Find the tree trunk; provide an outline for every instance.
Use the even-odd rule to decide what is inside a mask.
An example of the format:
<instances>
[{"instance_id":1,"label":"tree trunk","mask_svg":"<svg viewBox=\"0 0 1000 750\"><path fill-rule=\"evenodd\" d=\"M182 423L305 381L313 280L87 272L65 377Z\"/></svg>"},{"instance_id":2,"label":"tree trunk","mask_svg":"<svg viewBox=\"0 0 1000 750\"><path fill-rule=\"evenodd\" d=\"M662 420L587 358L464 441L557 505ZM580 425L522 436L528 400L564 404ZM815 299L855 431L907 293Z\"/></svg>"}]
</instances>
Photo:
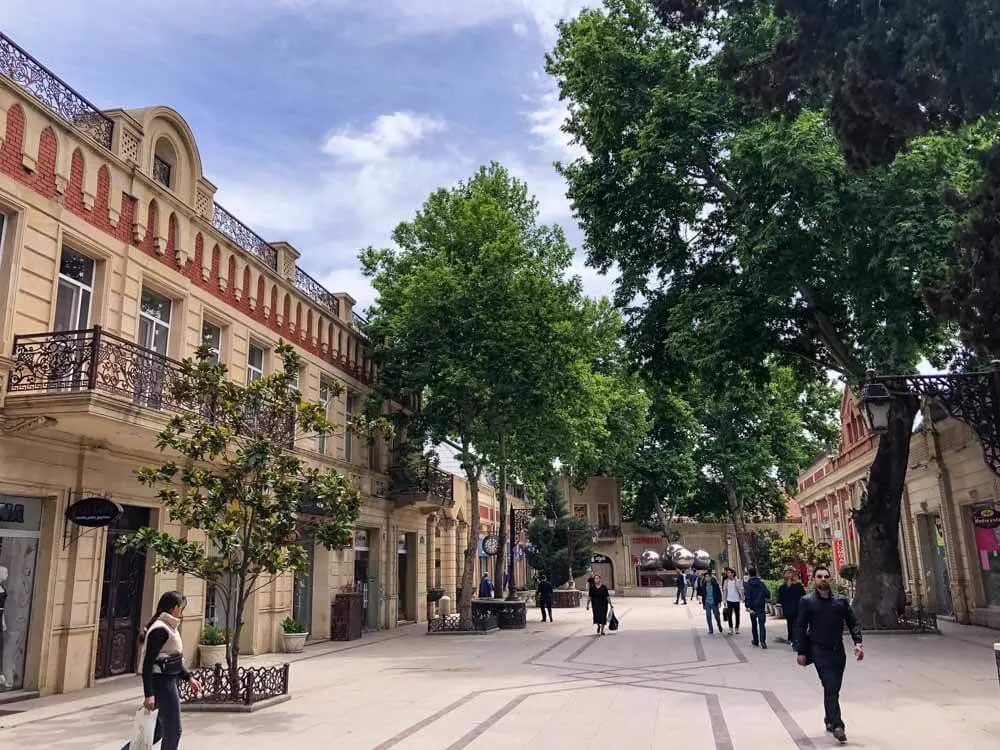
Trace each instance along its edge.
<instances>
[{"instance_id":1,"label":"tree trunk","mask_svg":"<svg viewBox=\"0 0 1000 750\"><path fill-rule=\"evenodd\" d=\"M508 529L509 501L506 493L507 471L503 446L503 438L501 438L501 460L499 468L498 477L500 495L499 512L500 516L498 532L500 543L497 558L496 573L500 580L494 582L494 598L503 598L504 582L504 577L507 571L508 532L513 535L513 529ZM510 589L511 598L515 597L514 590Z\"/></svg>"},{"instance_id":2,"label":"tree trunk","mask_svg":"<svg viewBox=\"0 0 1000 750\"><path fill-rule=\"evenodd\" d=\"M734 486L730 481L726 479L725 486L731 518L733 523L741 563L745 573L747 568L756 566L756 561L753 546L750 542L749 534L746 527L746 522L742 504L740 501Z\"/></svg>"},{"instance_id":3,"label":"tree trunk","mask_svg":"<svg viewBox=\"0 0 1000 750\"><path fill-rule=\"evenodd\" d=\"M468 545L466 551L462 578L461 595L461 601L459 605L459 613L462 627L471 628L472 624L472 612L474 564L478 549L479 535L479 472L470 466L465 466L467 481L468 479L471 510L471 516L469 523ZM467 449L463 449L463 453L467 453Z\"/></svg>"},{"instance_id":4,"label":"tree trunk","mask_svg":"<svg viewBox=\"0 0 1000 750\"><path fill-rule=\"evenodd\" d=\"M854 608L862 627L892 628L906 604L899 545L900 509L908 463L912 426L919 406L918 397L910 395L898 396L892 402L889 418L889 431L881 436L875 458L870 470L867 496L862 505L854 514L854 522L860 540L859 563Z\"/></svg>"}]
</instances>

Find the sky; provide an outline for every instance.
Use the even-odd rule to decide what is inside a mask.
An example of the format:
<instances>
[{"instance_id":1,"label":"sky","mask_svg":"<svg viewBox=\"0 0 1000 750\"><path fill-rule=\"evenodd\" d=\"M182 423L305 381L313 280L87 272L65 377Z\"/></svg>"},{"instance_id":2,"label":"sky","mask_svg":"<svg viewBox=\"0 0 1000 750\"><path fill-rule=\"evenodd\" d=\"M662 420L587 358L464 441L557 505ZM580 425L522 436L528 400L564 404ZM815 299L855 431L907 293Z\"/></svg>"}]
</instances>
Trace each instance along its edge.
<instances>
[{"instance_id":1,"label":"sky","mask_svg":"<svg viewBox=\"0 0 1000 750\"><path fill-rule=\"evenodd\" d=\"M597 0L129 0L0 0L0 28L98 107L111 109L166 105L176 109L193 127L207 178L219 188L215 199L269 241L287 240L301 252L300 265L334 292L348 291L364 309L374 294L358 268L357 251L367 245L386 246L395 224L412 216L430 192L471 176L479 165L497 159L523 180L540 201L542 221L562 224L572 244L580 249L583 240L565 197L565 185L552 163L572 158L574 149L560 129L565 113L552 80L544 73L544 56L556 39L555 23ZM610 294L613 280L585 267L581 249L573 269L591 295Z\"/></svg>"}]
</instances>

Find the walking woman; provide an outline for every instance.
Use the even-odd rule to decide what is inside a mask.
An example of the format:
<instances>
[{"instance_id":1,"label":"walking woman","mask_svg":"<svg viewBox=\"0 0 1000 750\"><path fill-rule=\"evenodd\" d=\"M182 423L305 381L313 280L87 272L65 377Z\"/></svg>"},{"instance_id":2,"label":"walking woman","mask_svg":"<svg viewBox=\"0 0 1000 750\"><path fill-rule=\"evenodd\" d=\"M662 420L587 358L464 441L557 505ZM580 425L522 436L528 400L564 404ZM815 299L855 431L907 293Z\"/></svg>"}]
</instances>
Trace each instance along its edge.
<instances>
[{"instance_id":1,"label":"walking woman","mask_svg":"<svg viewBox=\"0 0 1000 750\"><path fill-rule=\"evenodd\" d=\"M733 568L728 568L724 582L724 597L725 601L724 618L728 626L730 635L734 635L734 619L735 621L735 634L740 634L740 611L744 596L744 590L742 582Z\"/></svg>"},{"instance_id":2,"label":"walking woman","mask_svg":"<svg viewBox=\"0 0 1000 750\"><path fill-rule=\"evenodd\" d=\"M594 580L590 595L591 605L593 616L593 622L597 627L597 634L601 635L605 634L605 627L607 622L610 600L610 594L608 589L602 582L601 576L595 575Z\"/></svg>"},{"instance_id":3,"label":"walking woman","mask_svg":"<svg viewBox=\"0 0 1000 750\"><path fill-rule=\"evenodd\" d=\"M799 581L799 575L796 570L790 568L785 574L784 583L778 588L777 603L781 605L786 624L788 641L795 648L795 623L798 615L800 602L806 593L803 585Z\"/></svg>"},{"instance_id":4,"label":"walking woman","mask_svg":"<svg viewBox=\"0 0 1000 750\"><path fill-rule=\"evenodd\" d=\"M187 681L196 693L201 691L201 684L186 671L183 661L183 645L179 630L180 623L186 603L186 597L178 591L168 591L161 596L154 615L148 623L141 637L144 642L145 652L142 668L144 695L144 707L148 710L158 709L156 736L162 736L161 750L178 750L181 734L181 710L177 683L179 679Z\"/></svg>"}]
</instances>

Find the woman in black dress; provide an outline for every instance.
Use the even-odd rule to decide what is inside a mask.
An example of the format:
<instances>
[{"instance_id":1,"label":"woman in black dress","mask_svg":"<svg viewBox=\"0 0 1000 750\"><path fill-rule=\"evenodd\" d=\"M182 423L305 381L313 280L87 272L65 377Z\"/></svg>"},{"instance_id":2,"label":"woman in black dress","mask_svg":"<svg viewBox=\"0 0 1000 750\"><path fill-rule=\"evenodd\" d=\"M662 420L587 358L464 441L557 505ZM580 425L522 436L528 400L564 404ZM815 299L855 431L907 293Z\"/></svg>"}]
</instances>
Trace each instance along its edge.
<instances>
[{"instance_id":1,"label":"woman in black dress","mask_svg":"<svg viewBox=\"0 0 1000 750\"><path fill-rule=\"evenodd\" d=\"M597 635L603 635L607 621L610 602L610 596L608 588L602 582L602 578L598 575L594 577L594 583L591 589L590 594L593 616L593 622L597 627Z\"/></svg>"}]
</instances>

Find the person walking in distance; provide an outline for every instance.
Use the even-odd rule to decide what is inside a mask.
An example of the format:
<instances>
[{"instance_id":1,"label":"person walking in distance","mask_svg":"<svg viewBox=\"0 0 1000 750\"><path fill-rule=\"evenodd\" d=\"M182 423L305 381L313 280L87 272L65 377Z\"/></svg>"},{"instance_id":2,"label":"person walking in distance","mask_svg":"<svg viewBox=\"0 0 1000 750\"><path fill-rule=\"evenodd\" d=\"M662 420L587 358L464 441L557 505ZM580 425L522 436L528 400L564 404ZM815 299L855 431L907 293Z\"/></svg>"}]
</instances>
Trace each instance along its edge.
<instances>
[{"instance_id":1,"label":"person walking in distance","mask_svg":"<svg viewBox=\"0 0 1000 750\"><path fill-rule=\"evenodd\" d=\"M770 591L757 574L756 568L748 568L749 579L745 586L745 603L750 615L752 631L752 645L767 650L766 637L766 608L767 602L770 598Z\"/></svg>"},{"instance_id":2,"label":"person walking in distance","mask_svg":"<svg viewBox=\"0 0 1000 750\"><path fill-rule=\"evenodd\" d=\"M550 623L553 619L552 614L553 586L545 575L540 575L537 588L538 604L541 611L542 621L546 622L546 612Z\"/></svg>"},{"instance_id":3,"label":"person walking in distance","mask_svg":"<svg viewBox=\"0 0 1000 750\"><path fill-rule=\"evenodd\" d=\"M735 621L735 633L740 634L740 626L741 608L744 598L744 588L734 569L728 568L726 572L726 577L723 584L725 602L724 617L729 628L729 634L734 635L734 619Z\"/></svg>"},{"instance_id":4,"label":"person walking in distance","mask_svg":"<svg viewBox=\"0 0 1000 750\"><path fill-rule=\"evenodd\" d=\"M714 575L711 571L707 571L704 575L704 580L702 600L705 609L709 635L713 633L713 617L720 633L724 632L723 631L720 615L720 608L722 600L722 593L720 585Z\"/></svg>"},{"instance_id":5,"label":"person walking in distance","mask_svg":"<svg viewBox=\"0 0 1000 750\"><path fill-rule=\"evenodd\" d=\"M610 594L608 589L602 582L601 576L597 575L593 579L590 596L592 605L593 617L593 622L597 627L597 635L604 635L607 622L610 603Z\"/></svg>"},{"instance_id":6,"label":"person walking in distance","mask_svg":"<svg viewBox=\"0 0 1000 750\"><path fill-rule=\"evenodd\" d=\"M675 605L683 602L686 606L687 602L687 597L686 593L687 587L687 578L685 572L677 570Z\"/></svg>"},{"instance_id":7,"label":"person walking in distance","mask_svg":"<svg viewBox=\"0 0 1000 750\"><path fill-rule=\"evenodd\" d=\"M184 666L183 647L180 634L180 624L187 601L182 592L168 591L161 596L154 615L140 635L145 651L142 666L142 677L144 693L144 706L148 711L157 710L156 740L162 737L161 750L178 750L182 732L180 698L177 685L179 680L187 681L195 693L200 693L202 688L199 682L189 674Z\"/></svg>"},{"instance_id":8,"label":"person walking in distance","mask_svg":"<svg viewBox=\"0 0 1000 750\"><path fill-rule=\"evenodd\" d=\"M593 592L595 585L595 576L592 569L588 570L586 582L587 584L587 595L586 610L590 611L592 600Z\"/></svg>"},{"instance_id":9,"label":"person walking in distance","mask_svg":"<svg viewBox=\"0 0 1000 750\"><path fill-rule=\"evenodd\" d=\"M689 570L686 575L687 584L689 588L689 592L688 596L692 599L696 599L696 596L699 578L693 570Z\"/></svg>"},{"instance_id":10,"label":"person walking in distance","mask_svg":"<svg viewBox=\"0 0 1000 750\"><path fill-rule=\"evenodd\" d=\"M488 573L483 573L479 587L479 598L484 599L492 599L494 596L494 587L492 582Z\"/></svg>"},{"instance_id":11,"label":"person walking in distance","mask_svg":"<svg viewBox=\"0 0 1000 750\"><path fill-rule=\"evenodd\" d=\"M846 622L854 645L855 659L860 662L864 657L861 629L847 598L832 591L830 570L821 564L813 569L814 591L804 596L799 603L795 640L798 665L805 667L812 663L815 667L823 687L826 730L842 743L847 741L839 700L847 658L843 640L843 629Z\"/></svg>"},{"instance_id":12,"label":"person walking in distance","mask_svg":"<svg viewBox=\"0 0 1000 750\"><path fill-rule=\"evenodd\" d=\"M799 581L799 573L791 567L785 574L784 583L779 587L777 599L786 622L787 636L788 642L794 649L795 643L795 625L799 608L799 602L806 593L804 587Z\"/></svg>"}]
</instances>

